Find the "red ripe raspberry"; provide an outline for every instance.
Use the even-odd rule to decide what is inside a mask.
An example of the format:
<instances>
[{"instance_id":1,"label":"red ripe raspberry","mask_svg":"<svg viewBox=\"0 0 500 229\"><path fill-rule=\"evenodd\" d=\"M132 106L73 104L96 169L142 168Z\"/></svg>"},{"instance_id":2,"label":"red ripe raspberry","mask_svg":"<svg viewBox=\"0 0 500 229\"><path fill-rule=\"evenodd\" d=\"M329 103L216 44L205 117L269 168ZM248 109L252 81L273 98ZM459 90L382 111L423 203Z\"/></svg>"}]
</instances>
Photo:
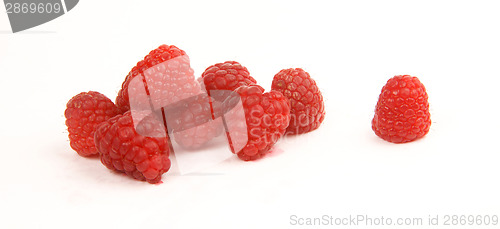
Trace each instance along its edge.
<instances>
[{"instance_id":1,"label":"red ripe raspberry","mask_svg":"<svg viewBox=\"0 0 500 229\"><path fill-rule=\"evenodd\" d=\"M246 120L248 141L244 147L237 152L238 157L243 160L247 161L259 159L266 154L285 132L290 120L290 110L288 101L280 92L272 91L264 94L264 89L256 85L251 86L242 86L234 91L240 95L245 115ZM233 142L239 140L232 137L230 144L233 151Z\"/></svg>"},{"instance_id":2,"label":"red ripe raspberry","mask_svg":"<svg viewBox=\"0 0 500 229\"><path fill-rule=\"evenodd\" d=\"M75 150L80 156L90 156L98 154L94 142L94 133L97 125L113 117L119 113L118 109L112 101L103 94L93 91L83 92L73 97L67 104L65 112L66 122L65 122L68 129L71 148Z\"/></svg>"},{"instance_id":3,"label":"red ripe raspberry","mask_svg":"<svg viewBox=\"0 0 500 229\"><path fill-rule=\"evenodd\" d=\"M378 136L387 141L395 143L403 143L412 141L422 137L428 133L431 123L429 109L428 96L425 88L418 78L407 75L398 75L388 80L385 86L383 87L376 106L375 113L372 123L372 128Z\"/></svg>"},{"instance_id":4,"label":"red ripe raspberry","mask_svg":"<svg viewBox=\"0 0 500 229\"><path fill-rule=\"evenodd\" d=\"M116 171L125 173L129 176L139 180L144 180L150 183L157 183L161 181L162 174L168 171L170 167L168 138L167 138L161 117L157 119L148 116L139 123L134 123L135 119L132 116L130 110L122 115L118 115L99 125L95 134L95 143L100 155L101 161L107 168ZM146 134L150 136L159 136L157 137L146 137L140 134Z\"/></svg>"},{"instance_id":5,"label":"red ripe raspberry","mask_svg":"<svg viewBox=\"0 0 500 229\"><path fill-rule=\"evenodd\" d=\"M220 102L211 100L209 96L205 93L200 94L183 100L173 105L174 107L169 106L165 107L166 120L169 130L174 135L170 135L180 146L186 149L196 149L201 147L212 139L222 134L223 126L222 122L213 120L214 116L213 107L218 107L214 109L220 110Z\"/></svg>"},{"instance_id":6,"label":"red ripe raspberry","mask_svg":"<svg viewBox=\"0 0 500 229\"><path fill-rule=\"evenodd\" d=\"M153 50L131 70L124 81L116 99L116 103L122 113L129 110L132 105L143 108L148 107L151 101L155 110L168 104L199 93L201 89L194 77L194 72L190 66L189 58L184 51L175 46L161 45L157 49ZM134 97L134 103L133 105L130 97ZM133 81L138 75L140 78Z\"/></svg>"},{"instance_id":7,"label":"red ripe raspberry","mask_svg":"<svg viewBox=\"0 0 500 229\"><path fill-rule=\"evenodd\" d=\"M272 84L272 90L280 92L287 98L290 100L290 110L291 115L290 124L287 129L287 134L300 134L312 131L318 128L324 120L325 113L323 97L315 82L306 71L299 68L284 69L275 75Z\"/></svg>"},{"instance_id":8,"label":"red ripe raspberry","mask_svg":"<svg viewBox=\"0 0 500 229\"><path fill-rule=\"evenodd\" d=\"M205 145L208 142L222 133L223 128L222 124L217 123L213 122L208 122L182 131L176 132L173 134L174 141L182 147L189 150L198 149Z\"/></svg>"},{"instance_id":9,"label":"red ripe raspberry","mask_svg":"<svg viewBox=\"0 0 500 229\"><path fill-rule=\"evenodd\" d=\"M233 91L240 86L246 86L256 84L256 80L252 77L246 67L235 61L227 61L223 63L218 63L207 68L202 74L203 82L207 91L212 90L229 90Z\"/></svg>"}]
</instances>

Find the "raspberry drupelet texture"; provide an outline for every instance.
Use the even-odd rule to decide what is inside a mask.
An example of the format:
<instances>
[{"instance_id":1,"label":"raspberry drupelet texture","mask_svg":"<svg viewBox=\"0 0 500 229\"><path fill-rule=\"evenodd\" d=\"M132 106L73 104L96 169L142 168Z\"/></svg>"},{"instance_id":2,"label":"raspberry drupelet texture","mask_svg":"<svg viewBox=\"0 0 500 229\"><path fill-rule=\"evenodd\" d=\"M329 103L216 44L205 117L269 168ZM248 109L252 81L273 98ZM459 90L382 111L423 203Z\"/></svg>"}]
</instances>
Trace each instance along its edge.
<instances>
[{"instance_id":1,"label":"raspberry drupelet texture","mask_svg":"<svg viewBox=\"0 0 500 229\"><path fill-rule=\"evenodd\" d=\"M229 90L233 91L237 88L241 86L245 86L252 85L256 84L256 80L252 77L246 67L235 61L227 61L223 63L218 63L207 68L202 74L203 82L207 91L212 90Z\"/></svg>"},{"instance_id":2,"label":"raspberry drupelet texture","mask_svg":"<svg viewBox=\"0 0 500 229\"><path fill-rule=\"evenodd\" d=\"M199 82L195 79L193 70L190 66L190 61L188 55L182 50L174 46L162 45L156 49L153 50L131 70L123 83L116 100L122 113L129 110L138 111L157 111L163 108L190 98L195 98L201 94L205 94L200 86ZM202 126L194 127L188 130L178 131L175 134L175 142L187 149L193 149L199 147L214 137L217 131L216 126L211 123L207 123ZM193 115L193 111L186 111L185 118L186 119ZM200 103L203 101L193 101L192 102Z\"/></svg>"},{"instance_id":3,"label":"raspberry drupelet texture","mask_svg":"<svg viewBox=\"0 0 500 229\"><path fill-rule=\"evenodd\" d=\"M324 120L325 114L324 102L322 94L318 88L314 79L310 77L309 73L300 68L292 68L288 69L284 69L275 75L272 84L272 90L280 92L290 101L290 111L291 115L290 124L287 129L287 134L300 134L312 131L318 128Z\"/></svg>"},{"instance_id":4,"label":"raspberry drupelet texture","mask_svg":"<svg viewBox=\"0 0 500 229\"><path fill-rule=\"evenodd\" d=\"M428 99L428 95L424 86L417 77L413 77L408 75L398 75L388 80L386 84L382 89L379 99L376 105L374 117L372 121L372 128L376 135L387 141L395 143L401 143L410 142L422 137L428 133L430 128L431 123Z\"/></svg>"},{"instance_id":5,"label":"raspberry drupelet texture","mask_svg":"<svg viewBox=\"0 0 500 229\"><path fill-rule=\"evenodd\" d=\"M194 72L190 66L189 58L185 52L177 47L172 45L162 45L153 50L134 66L125 79L116 99L116 103L122 113L129 110L134 105L141 108L148 107L151 103L156 110L161 107L199 93L201 90L199 83L194 79ZM133 96L134 101L130 101Z\"/></svg>"},{"instance_id":6,"label":"raspberry drupelet texture","mask_svg":"<svg viewBox=\"0 0 500 229\"><path fill-rule=\"evenodd\" d=\"M241 98L242 103L246 119L248 141L244 147L236 153L239 158L246 161L255 160L260 158L267 154L269 151L282 136L289 124L290 118L290 110L288 101L280 92L274 91L264 93L264 89L256 85L251 86L242 86L235 90ZM233 137L232 137L232 141L239 141Z\"/></svg>"},{"instance_id":7,"label":"raspberry drupelet texture","mask_svg":"<svg viewBox=\"0 0 500 229\"><path fill-rule=\"evenodd\" d=\"M150 115L145 118L138 124L134 125L134 121L130 110L122 115L118 115L99 125L95 133L95 141L100 157L101 161L108 169L124 173L133 178L151 183L157 183L161 181L162 174L168 171L170 167L168 138L166 135L161 117L157 119ZM145 134L149 136L157 136L155 137L147 137L140 134Z\"/></svg>"},{"instance_id":8,"label":"raspberry drupelet texture","mask_svg":"<svg viewBox=\"0 0 500 229\"><path fill-rule=\"evenodd\" d=\"M96 126L101 123L119 114L118 108L116 106L111 100L101 93L93 91L83 92L70 99L66 106L65 115L66 119L65 123L68 129L69 135L70 145L80 156L90 156L97 155L98 153L94 143L94 134Z\"/></svg>"},{"instance_id":9,"label":"raspberry drupelet texture","mask_svg":"<svg viewBox=\"0 0 500 229\"><path fill-rule=\"evenodd\" d=\"M174 107L169 106L164 109L166 120L169 130L170 135L178 145L185 149L192 150L200 148L214 138L223 133L223 123L219 120L213 120L214 115L213 111L214 107L220 107L220 101L212 101L206 93L201 94L185 99L175 104ZM215 109L220 110L220 108Z\"/></svg>"}]
</instances>

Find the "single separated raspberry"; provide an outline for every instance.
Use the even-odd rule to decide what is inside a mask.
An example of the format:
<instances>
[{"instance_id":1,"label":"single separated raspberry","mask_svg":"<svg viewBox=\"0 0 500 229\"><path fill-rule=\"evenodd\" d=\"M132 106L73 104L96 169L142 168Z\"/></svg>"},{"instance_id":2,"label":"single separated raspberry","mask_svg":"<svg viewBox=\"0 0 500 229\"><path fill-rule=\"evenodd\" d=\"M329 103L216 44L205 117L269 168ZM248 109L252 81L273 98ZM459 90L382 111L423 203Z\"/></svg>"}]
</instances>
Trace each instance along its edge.
<instances>
[{"instance_id":1,"label":"single separated raspberry","mask_svg":"<svg viewBox=\"0 0 500 229\"><path fill-rule=\"evenodd\" d=\"M290 118L290 113L289 102L280 92L274 91L264 93L264 89L256 85L251 86L240 86L235 92L239 94L243 106L247 128L247 134L248 140L243 148L236 153L240 159L247 161L259 159L264 156L283 135L289 124ZM234 137L238 133L234 133L230 140L231 148L234 153L234 146L233 142L241 140ZM234 124L227 124L233 127Z\"/></svg>"},{"instance_id":2,"label":"single separated raspberry","mask_svg":"<svg viewBox=\"0 0 500 229\"><path fill-rule=\"evenodd\" d=\"M388 80L386 84L382 89L379 99L376 105L375 114L372 123L372 129L378 136L387 141L395 143L403 143L412 141L422 137L428 133L431 123L429 109L428 96L425 88L418 78L407 75L398 75Z\"/></svg>"},{"instance_id":3,"label":"single separated raspberry","mask_svg":"<svg viewBox=\"0 0 500 229\"><path fill-rule=\"evenodd\" d=\"M122 113L131 109L151 109L150 104L153 105L153 109L157 109L169 104L200 93L201 89L199 84L194 77L194 72L190 66L189 58L185 52L175 46L163 45L153 50L140 61L131 70L124 81L116 99L116 103Z\"/></svg>"},{"instance_id":4,"label":"single separated raspberry","mask_svg":"<svg viewBox=\"0 0 500 229\"><path fill-rule=\"evenodd\" d=\"M288 69L284 69L275 75L272 84L272 90L280 92L287 98L290 100L290 110L291 115L290 124L287 129L287 134L300 134L312 131L318 128L324 120L325 113L323 97L315 82L306 71L300 68L292 68Z\"/></svg>"},{"instance_id":5,"label":"single separated raspberry","mask_svg":"<svg viewBox=\"0 0 500 229\"><path fill-rule=\"evenodd\" d=\"M83 92L75 96L67 102L65 113L66 121L65 123L68 128L70 143L71 148L75 150L80 156L88 156L97 155L98 153L94 143L94 133L97 125L119 114L118 108L116 106L111 100L101 93L93 91Z\"/></svg>"},{"instance_id":6,"label":"single separated raspberry","mask_svg":"<svg viewBox=\"0 0 500 229\"><path fill-rule=\"evenodd\" d=\"M233 91L237 88L241 86L246 86L256 84L256 80L252 77L246 67L235 61L227 61L223 63L218 63L207 68L202 74L203 82L207 91L212 90L228 90Z\"/></svg>"},{"instance_id":7,"label":"single separated raspberry","mask_svg":"<svg viewBox=\"0 0 500 229\"><path fill-rule=\"evenodd\" d=\"M157 183L161 181L162 174L168 171L170 167L168 138L167 138L161 117L156 118L154 115L145 115L137 114L132 117L130 110L122 115L118 115L99 125L96 130L95 135L95 141L100 157L102 163L109 169L116 171L125 173L129 176L139 180L144 180L150 183ZM140 116L144 118L140 122L134 125L134 121L138 122L136 118ZM142 135L156 136L158 137L147 137Z\"/></svg>"}]
</instances>

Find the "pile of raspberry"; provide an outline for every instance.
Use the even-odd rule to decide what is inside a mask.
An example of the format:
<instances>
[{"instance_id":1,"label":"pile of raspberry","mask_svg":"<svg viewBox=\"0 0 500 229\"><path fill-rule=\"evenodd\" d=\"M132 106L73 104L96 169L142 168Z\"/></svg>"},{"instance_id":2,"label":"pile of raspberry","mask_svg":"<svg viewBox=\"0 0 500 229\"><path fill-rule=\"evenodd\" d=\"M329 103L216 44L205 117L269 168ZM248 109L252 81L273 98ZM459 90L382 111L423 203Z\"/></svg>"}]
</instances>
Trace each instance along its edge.
<instances>
[{"instance_id":1,"label":"pile of raspberry","mask_svg":"<svg viewBox=\"0 0 500 229\"><path fill-rule=\"evenodd\" d=\"M202 150L210 140L225 133L229 141L229 149L245 162L259 159L268 154L279 139L288 134L303 134L317 129L323 121L325 114L323 97L315 82L308 73L299 68L284 69L275 75L270 91L266 92L251 75L247 68L235 61L228 61L210 66L196 79L190 64L190 59L184 50L172 45L162 45L152 51L136 64L125 78L114 103L104 95L95 91L83 92L73 97L67 104L65 114L71 148L83 157L99 157L103 165L111 170L124 173L133 178L151 183L159 183L164 173L168 171L171 165L169 157L173 149L173 141L184 148L192 150ZM238 100L243 108L238 111L245 115L243 119L236 118L235 111L228 111L234 104L234 100ZM212 120L224 116L224 126ZM235 127L229 133L227 125Z\"/></svg>"},{"instance_id":2,"label":"pile of raspberry","mask_svg":"<svg viewBox=\"0 0 500 229\"><path fill-rule=\"evenodd\" d=\"M171 163L169 157L173 149L173 140L177 145L190 150L203 150L212 139L224 134L228 140L231 152L244 161L252 161L264 157L283 136L304 134L320 128L325 116L325 107L322 94L313 78L307 72L300 68L283 69L274 76L270 91L266 92L251 75L247 68L235 61L228 61L210 66L196 79L190 64L190 60L186 52L173 45L162 45L152 51L136 64L125 78L114 103L103 94L93 91L79 93L68 101L65 114L71 148L83 157L98 157L104 166L111 170L124 173L135 179L152 183L161 183L162 175L170 169ZM416 77L406 75L392 77L382 89L372 122L372 128L376 135L389 142L398 143L410 142L424 136L430 129L430 119L428 97L425 88ZM215 122L222 117L223 123Z\"/></svg>"}]
</instances>

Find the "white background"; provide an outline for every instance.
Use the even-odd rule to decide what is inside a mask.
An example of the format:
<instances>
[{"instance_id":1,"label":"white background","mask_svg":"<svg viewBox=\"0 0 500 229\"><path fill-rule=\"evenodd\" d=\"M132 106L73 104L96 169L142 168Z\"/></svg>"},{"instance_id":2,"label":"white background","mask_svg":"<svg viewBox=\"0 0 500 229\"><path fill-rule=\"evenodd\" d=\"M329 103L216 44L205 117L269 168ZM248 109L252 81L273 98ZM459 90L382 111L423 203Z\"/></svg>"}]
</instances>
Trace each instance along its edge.
<instances>
[{"instance_id":1,"label":"white background","mask_svg":"<svg viewBox=\"0 0 500 229\"><path fill-rule=\"evenodd\" d=\"M290 216L307 217L366 215L373 217L423 217L426 224L428 215L465 214L500 214L499 117L500 9L499 1L144 1L96 1L84 0L64 16L24 32L12 34L4 8L0 8L0 144L1 148L0 228L148 228L152 225L163 228L302 228L291 224ZM279 142L273 153L258 162L242 162L235 157L192 175L164 174L162 185L152 185L110 172L98 160L79 157L69 146L63 113L67 101L79 92L93 90L103 93L114 100L124 78L130 69L150 51L163 43L176 45L187 52L198 76L211 64L233 59L245 65L263 87L269 90L273 75L283 68L302 67L316 80L325 97L326 119L318 131ZM407 144L391 144L380 139L371 131L371 119L380 90L388 79L397 74L416 75L426 86L431 107L432 126L426 138Z\"/></svg>"}]
</instances>

